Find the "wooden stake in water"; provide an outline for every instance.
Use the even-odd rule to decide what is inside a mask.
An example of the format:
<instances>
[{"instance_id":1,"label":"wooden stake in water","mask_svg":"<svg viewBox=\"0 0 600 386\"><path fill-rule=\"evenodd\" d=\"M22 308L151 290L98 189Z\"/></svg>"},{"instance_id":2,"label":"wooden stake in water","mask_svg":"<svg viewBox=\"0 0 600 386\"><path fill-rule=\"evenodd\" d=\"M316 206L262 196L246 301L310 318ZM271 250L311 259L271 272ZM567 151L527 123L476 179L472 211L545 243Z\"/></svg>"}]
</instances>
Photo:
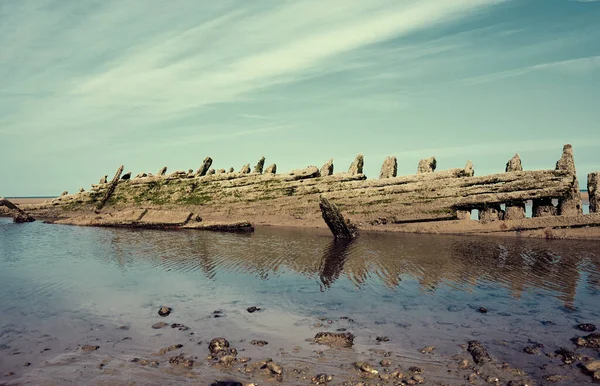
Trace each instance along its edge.
<instances>
[{"instance_id":1,"label":"wooden stake in water","mask_svg":"<svg viewBox=\"0 0 600 386\"><path fill-rule=\"evenodd\" d=\"M354 239L357 235L357 228L347 220L345 220L337 206L322 196L320 196L320 205L319 203L323 218L336 239Z\"/></svg>"}]
</instances>

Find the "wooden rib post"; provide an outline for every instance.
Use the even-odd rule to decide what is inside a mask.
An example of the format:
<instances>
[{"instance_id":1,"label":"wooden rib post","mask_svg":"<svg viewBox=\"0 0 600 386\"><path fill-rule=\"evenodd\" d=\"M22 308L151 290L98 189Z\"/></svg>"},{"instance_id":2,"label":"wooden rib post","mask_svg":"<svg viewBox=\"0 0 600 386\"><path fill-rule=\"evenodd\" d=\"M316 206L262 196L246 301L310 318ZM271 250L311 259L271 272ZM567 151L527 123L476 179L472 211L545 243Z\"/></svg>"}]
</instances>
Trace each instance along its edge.
<instances>
[{"instance_id":1,"label":"wooden rib post","mask_svg":"<svg viewBox=\"0 0 600 386\"><path fill-rule=\"evenodd\" d=\"M336 239L352 239L356 237L357 233L356 227L349 221L345 220L337 206L322 196L320 196L320 205L319 203L323 218Z\"/></svg>"},{"instance_id":2,"label":"wooden rib post","mask_svg":"<svg viewBox=\"0 0 600 386\"><path fill-rule=\"evenodd\" d=\"M119 181L121 175L124 169L124 165L121 165L118 169L110 183L110 184L103 198L96 208L96 211L100 211L113 194Z\"/></svg>"}]
</instances>

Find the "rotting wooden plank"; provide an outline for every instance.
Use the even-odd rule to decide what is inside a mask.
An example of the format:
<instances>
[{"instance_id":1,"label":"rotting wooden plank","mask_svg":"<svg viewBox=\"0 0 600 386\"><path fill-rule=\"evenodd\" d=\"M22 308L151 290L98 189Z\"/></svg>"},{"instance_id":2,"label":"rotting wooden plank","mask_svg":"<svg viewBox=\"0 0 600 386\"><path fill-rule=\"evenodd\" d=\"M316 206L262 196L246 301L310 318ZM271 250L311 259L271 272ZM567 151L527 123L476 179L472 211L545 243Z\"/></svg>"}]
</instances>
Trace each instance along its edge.
<instances>
[{"instance_id":1,"label":"rotting wooden plank","mask_svg":"<svg viewBox=\"0 0 600 386\"><path fill-rule=\"evenodd\" d=\"M551 228L570 228L593 227L600 227L600 213L594 213L585 215L573 216L561 216L526 218L525 219L497 221L486 224L482 224L477 221L466 221L462 220L444 221L422 224L417 223L411 224L394 224L388 227L390 230L414 233L426 232L427 233L456 234L517 232L531 230ZM375 225L367 229L378 229Z\"/></svg>"},{"instance_id":2,"label":"rotting wooden plank","mask_svg":"<svg viewBox=\"0 0 600 386\"><path fill-rule=\"evenodd\" d=\"M324 220L333 234L334 238L339 239L351 239L355 238L357 234L356 227L343 217L338 207L326 198L321 196L319 198L319 206Z\"/></svg>"},{"instance_id":3,"label":"rotting wooden plank","mask_svg":"<svg viewBox=\"0 0 600 386\"><path fill-rule=\"evenodd\" d=\"M121 165L117 170L110 184L107 189L103 198L100 202L96 207L96 211L100 211L113 194L118 184L121 175L124 169L124 165Z\"/></svg>"},{"instance_id":4,"label":"rotting wooden plank","mask_svg":"<svg viewBox=\"0 0 600 386\"><path fill-rule=\"evenodd\" d=\"M36 219L34 218L7 199L3 197L0 197L0 206L5 206L14 213L13 217L13 221L17 223L33 222Z\"/></svg>"}]
</instances>

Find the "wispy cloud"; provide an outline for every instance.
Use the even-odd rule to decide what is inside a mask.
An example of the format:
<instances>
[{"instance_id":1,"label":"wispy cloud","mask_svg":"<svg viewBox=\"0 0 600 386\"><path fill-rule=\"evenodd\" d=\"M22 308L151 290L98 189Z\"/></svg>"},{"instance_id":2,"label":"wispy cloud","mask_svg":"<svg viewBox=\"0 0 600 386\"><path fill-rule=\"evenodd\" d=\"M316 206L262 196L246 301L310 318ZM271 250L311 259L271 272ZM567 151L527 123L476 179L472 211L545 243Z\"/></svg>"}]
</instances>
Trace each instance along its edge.
<instances>
[{"instance_id":1,"label":"wispy cloud","mask_svg":"<svg viewBox=\"0 0 600 386\"><path fill-rule=\"evenodd\" d=\"M36 62L45 64L38 71L30 71L27 78L3 85L2 93L27 95L20 106L25 110L9 112L2 122L15 124L17 112L20 126L29 131L53 130L59 125L85 127L104 119L118 121L136 116L141 125L153 120L171 118L188 110L216 104L237 101L252 92L276 85L293 82L328 70L328 61L341 54L448 21L462 18L480 8L499 2L487 0L436 0L393 2L386 0L367 2L356 0L333 0L327 4L327 16L322 15L322 1L311 0L302 2L283 2L274 7L265 3L227 2L200 8L196 2L181 2L183 10L175 6L169 8L156 1L129 4L125 8L120 1L109 1L90 10L74 3L53 2L31 3L10 10L10 17L0 32L3 36L1 60L16 65L36 67ZM157 22L176 21L177 27L162 32L152 27ZM138 18L145 8L152 8L157 15L150 18ZM40 26L35 24L29 18L36 14L44 16ZM53 94L52 98L40 100L41 94ZM129 45L117 40L134 40ZM24 29L24 34L14 33Z\"/></svg>"},{"instance_id":2,"label":"wispy cloud","mask_svg":"<svg viewBox=\"0 0 600 386\"><path fill-rule=\"evenodd\" d=\"M537 71L558 71L573 75L579 75L594 71L600 70L600 55L567 60L543 63L535 65L504 71L463 79L457 82L464 84L469 84L471 85L485 83L519 76Z\"/></svg>"},{"instance_id":3,"label":"wispy cloud","mask_svg":"<svg viewBox=\"0 0 600 386\"><path fill-rule=\"evenodd\" d=\"M597 89L592 86L599 76L597 10L596 6L562 2L493 0L332 0L267 1L224 0L220 1L172 0L0 1L0 135L4 142L0 161L26 169L42 164L55 170L78 169L80 175L103 170L103 164L133 164L140 169L158 162L196 164L208 154L227 163L242 164L257 153L289 167L304 166L309 160L348 157L353 153L378 154L388 146L408 150L401 154L422 158L427 149L440 149L435 154L452 156L453 152L493 153L495 145L461 148L475 142L481 127L524 141L559 133L566 124L579 127L578 136L594 137L598 119L590 101L597 100ZM545 95L528 94L530 88L502 80L516 77L535 85L543 78ZM0 170L0 181L11 181L26 174ZM531 12L537 7L546 7L543 15ZM48 177L47 187L61 184Z\"/></svg>"}]
</instances>

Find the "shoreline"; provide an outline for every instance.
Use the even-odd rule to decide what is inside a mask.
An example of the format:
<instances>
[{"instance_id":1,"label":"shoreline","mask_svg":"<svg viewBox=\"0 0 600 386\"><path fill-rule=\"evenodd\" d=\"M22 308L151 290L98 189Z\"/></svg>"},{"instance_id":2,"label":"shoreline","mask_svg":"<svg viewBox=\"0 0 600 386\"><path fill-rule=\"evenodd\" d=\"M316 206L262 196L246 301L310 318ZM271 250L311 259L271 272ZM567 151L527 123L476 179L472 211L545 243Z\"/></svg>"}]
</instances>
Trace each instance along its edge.
<instances>
[{"instance_id":1,"label":"shoreline","mask_svg":"<svg viewBox=\"0 0 600 386\"><path fill-rule=\"evenodd\" d=\"M123 227L143 229L147 228L209 230L249 231L248 227L235 229L239 224L244 223L256 227L265 227L283 229L313 229L319 233L328 233L327 225L318 212L311 207L303 205L311 215L295 217L287 215L275 209L271 211L263 210L258 213L247 212L233 216L222 210L213 211L203 205L170 205L166 206L144 205L120 205L109 208L101 213L94 213L91 208L83 207L73 211L66 211L50 206L52 198L23 197L10 200L42 222L66 225ZM347 214L348 218L358 226L359 232L368 233L397 233L442 234L470 236L494 236L545 239L561 239L600 240L600 226L596 225L599 221L600 214L586 214L582 216L559 216L531 218L520 220L500 220L485 224L470 219L412 223L370 222L358 215ZM582 192L582 203L589 206L587 192ZM152 220L139 220L146 212ZM193 216L201 216L200 221L190 220ZM9 214L0 212L0 216Z\"/></svg>"}]
</instances>

